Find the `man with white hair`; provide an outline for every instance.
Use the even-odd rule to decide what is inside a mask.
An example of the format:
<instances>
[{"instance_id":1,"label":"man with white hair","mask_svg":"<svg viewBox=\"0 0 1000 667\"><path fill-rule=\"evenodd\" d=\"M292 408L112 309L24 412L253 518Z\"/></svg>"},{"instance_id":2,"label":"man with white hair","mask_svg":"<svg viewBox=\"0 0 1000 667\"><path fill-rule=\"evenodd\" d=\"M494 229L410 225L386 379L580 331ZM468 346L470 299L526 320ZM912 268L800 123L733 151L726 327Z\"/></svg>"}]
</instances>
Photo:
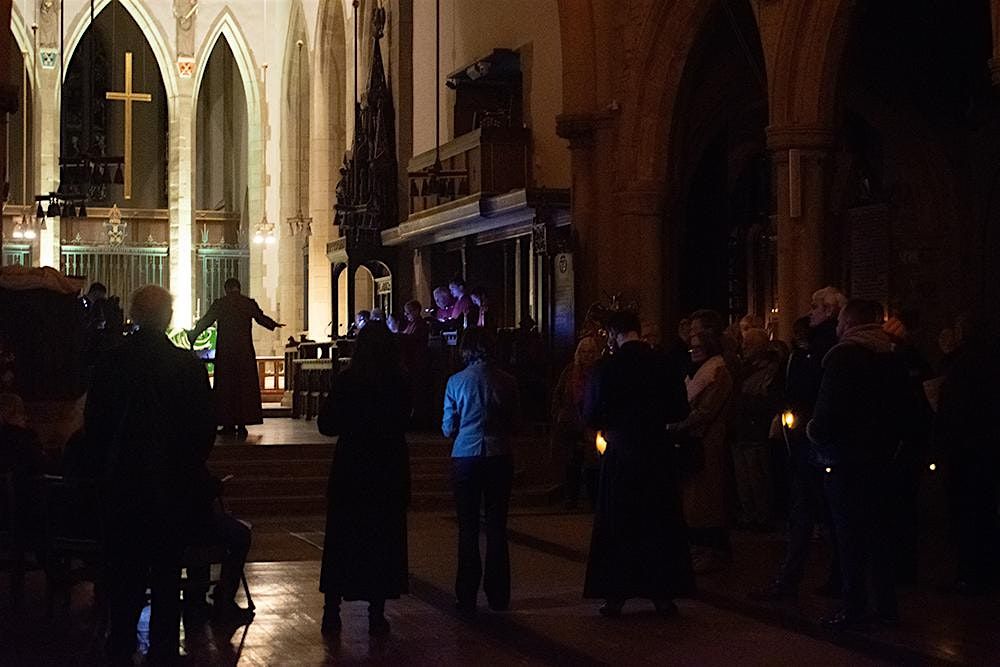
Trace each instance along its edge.
<instances>
[{"instance_id":1,"label":"man with white hair","mask_svg":"<svg viewBox=\"0 0 1000 667\"><path fill-rule=\"evenodd\" d=\"M107 651L111 660L126 660L136 651L136 632L148 580L152 593L150 625L150 651L157 659L176 659L178 652L180 557L196 518L210 516L212 495L205 473L205 463L215 438L214 413L206 369L193 355L172 345L164 333L172 315L172 296L161 287L149 285L138 289L132 297L130 316L137 330L119 348L109 351L96 366L85 410L85 427L89 437L106 451L102 479L108 563L111 622Z\"/></svg>"},{"instance_id":2,"label":"man with white hair","mask_svg":"<svg viewBox=\"0 0 1000 667\"><path fill-rule=\"evenodd\" d=\"M838 316L848 300L839 289L829 286L818 290L812 294L807 345L803 354L794 356L786 370L783 420L789 457L789 496L788 545L777 575L770 585L750 593L752 600L771 601L794 598L797 594L811 547L814 527L819 522L831 524L823 490L823 474L812 455L805 427L811 417L823 377L823 357L838 341L837 330ZM827 580L817 592L829 596L838 596L841 588L839 560L835 554Z\"/></svg>"}]
</instances>

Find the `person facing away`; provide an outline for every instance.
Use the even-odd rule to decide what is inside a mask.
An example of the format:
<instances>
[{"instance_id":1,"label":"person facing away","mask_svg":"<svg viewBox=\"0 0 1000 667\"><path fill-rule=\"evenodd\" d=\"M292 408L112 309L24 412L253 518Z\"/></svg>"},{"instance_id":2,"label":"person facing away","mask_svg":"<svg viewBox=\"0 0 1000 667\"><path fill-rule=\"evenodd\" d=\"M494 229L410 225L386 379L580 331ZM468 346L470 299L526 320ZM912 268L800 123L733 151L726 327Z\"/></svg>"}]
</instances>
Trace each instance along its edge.
<instances>
[{"instance_id":1,"label":"person facing away","mask_svg":"<svg viewBox=\"0 0 1000 667\"><path fill-rule=\"evenodd\" d=\"M256 301L242 294L240 282L234 278L228 278L224 285L225 295L214 301L207 312L198 321L188 335L192 344L196 337L213 323L217 323L216 355L214 362L214 388L218 413L216 419L222 433L234 433L244 438L247 434L246 425L263 424L259 379L251 329L254 321L270 330L286 326L264 314Z\"/></svg>"},{"instance_id":2,"label":"person facing away","mask_svg":"<svg viewBox=\"0 0 1000 667\"><path fill-rule=\"evenodd\" d=\"M322 632L337 633L341 627L339 612L341 600L369 602L369 632L376 635L388 633L389 625L383 614L385 599L395 599L408 592L407 531L406 517L410 482L409 459L405 435L410 413L410 391L401 365L398 342L381 321L371 321L360 331L349 367L334 379L331 392L317 416L320 433L338 438L328 483L328 503L320 588L325 597Z\"/></svg>"},{"instance_id":3,"label":"person facing away","mask_svg":"<svg viewBox=\"0 0 1000 667\"><path fill-rule=\"evenodd\" d=\"M628 598L644 598L652 600L658 613L669 616L677 611L672 599L689 593L695 588L672 449L665 430L668 423L681 421L688 413L682 367L668 365L665 358L640 339L640 325L636 315L625 311L613 314L605 326L618 349L595 369L586 394L584 416L589 426L600 431L608 444L601 463L597 501L584 588L584 598L605 600L599 611L604 616L617 616Z\"/></svg>"},{"instance_id":4,"label":"person facing away","mask_svg":"<svg viewBox=\"0 0 1000 667\"><path fill-rule=\"evenodd\" d=\"M452 478L459 527L458 560L455 589L457 609L465 614L475 614L481 578L490 608L498 612L508 609L510 601L510 569L507 536L507 516L514 469L510 439L520 420L519 395L514 377L499 369L493 360L491 340L483 329L474 328L466 331L461 343L460 352L466 368L450 377L446 385L442 423L443 436L454 440L452 451ZM480 515L485 508L486 531L485 577L479 547Z\"/></svg>"},{"instance_id":5,"label":"person facing away","mask_svg":"<svg viewBox=\"0 0 1000 667\"><path fill-rule=\"evenodd\" d=\"M839 314L837 330L839 341L823 358L824 371L813 415L805 430L817 459L824 468L823 485L832 515L842 571L843 608L823 619L825 625L835 628L849 627L863 620L868 612L867 569L871 571L877 619L890 623L897 621L897 609L891 540L892 497L895 457L911 426L914 413L906 368L893 350L891 340L882 328L884 313L881 304L856 298L848 302Z\"/></svg>"},{"instance_id":6,"label":"person facing away","mask_svg":"<svg viewBox=\"0 0 1000 667\"><path fill-rule=\"evenodd\" d=\"M211 514L212 493L205 486L204 465L215 439L213 400L205 366L191 354L173 345L164 333L172 315L172 296L159 286L146 285L132 295L130 316L137 329L120 348L110 351L95 368L85 408L85 428L90 438L105 444L107 453L100 483L104 504L107 559L110 573L110 627L107 650L111 659L127 659L136 650L136 630L148 583L151 590L150 653L163 659L177 658L178 649L180 558L196 519Z\"/></svg>"},{"instance_id":7,"label":"person facing away","mask_svg":"<svg viewBox=\"0 0 1000 667\"><path fill-rule=\"evenodd\" d=\"M941 387L933 432L934 459L944 475L952 527L952 537L957 547L956 593L972 595L994 590L1000 579L996 565L1000 552L1000 528L997 514L1000 461L1000 433L994 413L1000 400L997 378L1000 373L1000 360L996 340L974 314L960 316L953 327L954 345Z\"/></svg>"}]
</instances>

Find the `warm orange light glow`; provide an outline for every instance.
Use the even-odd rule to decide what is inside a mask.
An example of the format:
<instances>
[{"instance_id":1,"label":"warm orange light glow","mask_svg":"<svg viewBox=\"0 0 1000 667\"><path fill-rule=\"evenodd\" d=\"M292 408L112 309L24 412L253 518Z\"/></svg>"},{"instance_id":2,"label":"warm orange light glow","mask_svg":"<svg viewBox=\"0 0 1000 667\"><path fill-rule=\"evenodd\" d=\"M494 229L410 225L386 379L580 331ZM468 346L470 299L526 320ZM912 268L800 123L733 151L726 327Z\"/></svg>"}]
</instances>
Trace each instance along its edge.
<instances>
[{"instance_id":1,"label":"warm orange light glow","mask_svg":"<svg viewBox=\"0 0 1000 667\"><path fill-rule=\"evenodd\" d=\"M607 448L607 442L602 432L598 431L596 435L595 441L595 445L597 450L600 455L604 454Z\"/></svg>"},{"instance_id":2,"label":"warm orange light glow","mask_svg":"<svg viewBox=\"0 0 1000 667\"><path fill-rule=\"evenodd\" d=\"M796 419L794 413L790 411L785 411L782 415L782 423L785 427L789 429L793 429L796 423Z\"/></svg>"}]
</instances>

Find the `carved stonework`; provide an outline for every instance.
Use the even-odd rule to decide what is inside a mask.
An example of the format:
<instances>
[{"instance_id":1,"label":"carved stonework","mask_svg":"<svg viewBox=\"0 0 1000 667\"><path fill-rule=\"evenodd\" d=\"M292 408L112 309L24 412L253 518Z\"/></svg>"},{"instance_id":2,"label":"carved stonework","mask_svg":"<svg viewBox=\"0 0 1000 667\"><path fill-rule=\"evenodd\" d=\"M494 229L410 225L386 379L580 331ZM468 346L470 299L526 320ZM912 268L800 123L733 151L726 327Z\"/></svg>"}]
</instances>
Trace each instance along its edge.
<instances>
[{"instance_id":1,"label":"carved stonework","mask_svg":"<svg viewBox=\"0 0 1000 667\"><path fill-rule=\"evenodd\" d=\"M174 0L173 7L173 13L177 23L177 39L178 67L181 72L181 61L194 56L194 22L198 11L199 0ZM182 73L182 78L188 78Z\"/></svg>"},{"instance_id":2,"label":"carved stonework","mask_svg":"<svg viewBox=\"0 0 1000 667\"><path fill-rule=\"evenodd\" d=\"M58 54L59 38L59 6L56 0L40 0L39 5L38 28L38 39L41 50L50 50Z\"/></svg>"},{"instance_id":3,"label":"carved stonework","mask_svg":"<svg viewBox=\"0 0 1000 667\"><path fill-rule=\"evenodd\" d=\"M386 80L380 45L384 30L386 15L384 8L375 7L372 17L372 54L370 60L369 79L362 100L355 107L355 131L351 150L345 157L336 189L336 199L334 219L346 241L348 254L359 250L361 254L369 254L381 245L381 230L397 224L397 182L398 178L394 121L395 115L391 93Z\"/></svg>"},{"instance_id":4,"label":"carved stonework","mask_svg":"<svg viewBox=\"0 0 1000 667\"><path fill-rule=\"evenodd\" d=\"M120 210L116 204L112 207L107 220L104 224L108 237L108 243L112 246L120 246L124 241L127 231L128 223L122 219Z\"/></svg>"},{"instance_id":5,"label":"carved stonework","mask_svg":"<svg viewBox=\"0 0 1000 667\"><path fill-rule=\"evenodd\" d=\"M177 64L178 74L180 78L189 78L193 77L195 66L195 58L182 56L178 57Z\"/></svg>"}]
</instances>

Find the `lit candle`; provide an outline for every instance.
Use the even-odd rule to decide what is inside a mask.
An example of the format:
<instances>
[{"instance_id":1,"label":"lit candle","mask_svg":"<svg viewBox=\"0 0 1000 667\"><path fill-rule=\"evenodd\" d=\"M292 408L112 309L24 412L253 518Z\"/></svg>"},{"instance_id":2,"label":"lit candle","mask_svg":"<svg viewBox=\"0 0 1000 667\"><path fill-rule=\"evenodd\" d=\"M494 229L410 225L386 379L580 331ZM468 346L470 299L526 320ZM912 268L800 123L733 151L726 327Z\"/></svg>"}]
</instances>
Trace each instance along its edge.
<instances>
[{"instance_id":1,"label":"lit candle","mask_svg":"<svg viewBox=\"0 0 1000 667\"><path fill-rule=\"evenodd\" d=\"M931 463L929 466L929 470L932 472L936 471L936 463Z\"/></svg>"},{"instance_id":2,"label":"lit candle","mask_svg":"<svg viewBox=\"0 0 1000 667\"><path fill-rule=\"evenodd\" d=\"M796 419L794 413L789 410L782 413L782 423L786 428L790 429L794 428Z\"/></svg>"},{"instance_id":3,"label":"lit candle","mask_svg":"<svg viewBox=\"0 0 1000 667\"><path fill-rule=\"evenodd\" d=\"M826 467L825 470L826 473L828 474L832 473L832 468L830 467Z\"/></svg>"},{"instance_id":4,"label":"lit candle","mask_svg":"<svg viewBox=\"0 0 1000 667\"><path fill-rule=\"evenodd\" d=\"M607 448L607 442L601 431L598 431L596 435L595 441L595 445L597 450L600 455L604 454Z\"/></svg>"}]
</instances>

